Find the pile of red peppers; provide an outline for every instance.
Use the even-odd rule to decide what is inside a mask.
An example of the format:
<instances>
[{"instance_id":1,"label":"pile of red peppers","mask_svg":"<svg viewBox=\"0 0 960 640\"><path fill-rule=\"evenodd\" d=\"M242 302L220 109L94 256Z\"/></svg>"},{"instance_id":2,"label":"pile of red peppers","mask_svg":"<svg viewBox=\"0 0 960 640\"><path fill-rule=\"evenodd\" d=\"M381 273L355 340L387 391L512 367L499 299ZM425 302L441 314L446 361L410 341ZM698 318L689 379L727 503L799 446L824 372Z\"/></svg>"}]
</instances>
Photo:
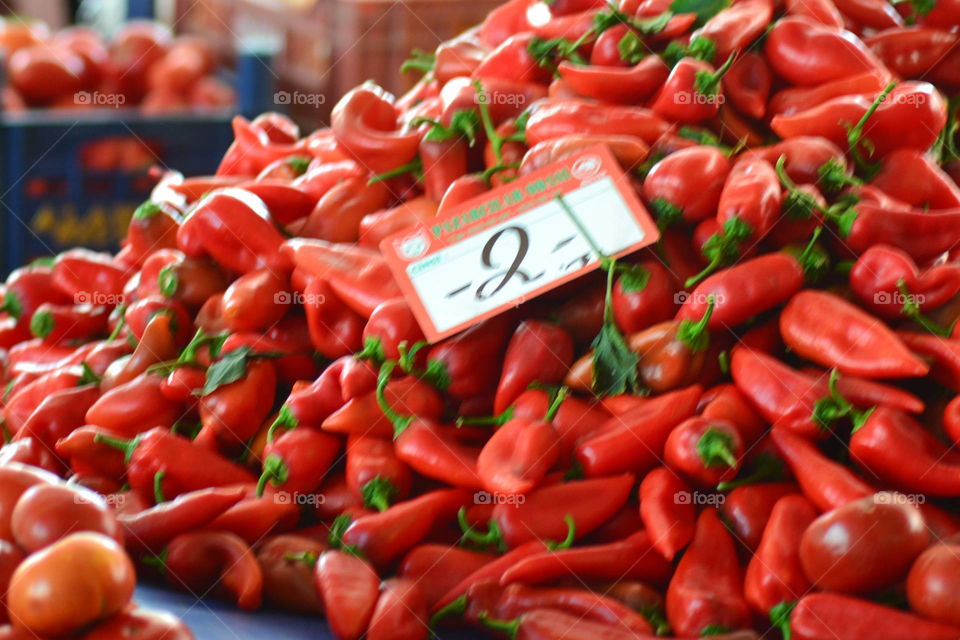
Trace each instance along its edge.
<instances>
[{"instance_id":1,"label":"pile of red peppers","mask_svg":"<svg viewBox=\"0 0 960 640\"><path fill-rule=\"evenodd\" d=\"M74 249L16 270L5 280L1 324L4 446L0 450L0 579L6 597L1 638L116 638L117 629L152 629L160 638L189 638L189 631L128 606L132 559L139 574L252 610L264 605L322 616L339 640L424 640L469 625L512 640L693 638L827 640L957 640L960 636L960 311L960 2L956 0L551 0L508 0L474 29L408 61L404 71L424 76L399 99L368 83L340 98L330 127L305 135L278 113L234 121L235 138L215 175L189 178L169 171L135 214L117 255ZM378 247L391 233L453 213L465 201L598 143L610 148L661 231L657 243L435 344L428 343ZM69 569L66 558L103 556L119 568L110 574ZM84 584L52 580L51 567L84 574ZM110 606L84 596L100 589Z\"/></svg>"}]
</instances>

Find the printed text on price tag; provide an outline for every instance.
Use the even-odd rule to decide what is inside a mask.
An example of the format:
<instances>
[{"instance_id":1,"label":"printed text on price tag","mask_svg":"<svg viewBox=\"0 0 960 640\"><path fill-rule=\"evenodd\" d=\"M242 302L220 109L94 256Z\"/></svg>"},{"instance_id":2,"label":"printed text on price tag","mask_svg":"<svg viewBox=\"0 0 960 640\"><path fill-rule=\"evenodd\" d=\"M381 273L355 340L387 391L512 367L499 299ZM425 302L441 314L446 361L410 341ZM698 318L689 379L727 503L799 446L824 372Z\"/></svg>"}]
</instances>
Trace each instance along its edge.
<instances>
[{"instance_id":1,"label":"printed text on price tag","mask_svg":"<svg viewBox=\"0 0 960 640\"><path fill-rule=\"evenodd\" d=\"M592 247L593 243L607 256L620 256L657 241L658 230L615 159L605 146L597 146L557 162L469 201L435 220L387 237L379 245L429 341L437 341L598 268L600 259Z\"/></svg>"}]
</instances>

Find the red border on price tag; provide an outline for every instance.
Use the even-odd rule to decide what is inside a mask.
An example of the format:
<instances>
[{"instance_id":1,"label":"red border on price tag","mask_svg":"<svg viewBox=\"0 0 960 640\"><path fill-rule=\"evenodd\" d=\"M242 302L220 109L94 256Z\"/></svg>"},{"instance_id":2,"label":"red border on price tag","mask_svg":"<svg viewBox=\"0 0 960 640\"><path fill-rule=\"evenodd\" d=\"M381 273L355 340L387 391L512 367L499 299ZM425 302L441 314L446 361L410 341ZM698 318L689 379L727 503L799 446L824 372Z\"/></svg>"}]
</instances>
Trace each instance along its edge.
<instances>
[{"instance_id":1,"label":"red border on price tag","mask_svg":"<svg viewBox=\"0 0 960 640\"><path fill-rule=\"evenodd\" d=\"M595 255L589 264L568 272L514 298L482 312L452 327L438 329L407 270L412 263L420 263L435 254L548 203L559 195L565 195L604 178L608 178L629 210L641 233L641 240L614 252L617 258L658 241L659 232L649 213L637 196L631 183L606 145L597 145L545 167L461 204L454 210L431 222L423 223L391 235L381 241L380 248L428 340L434 342L460 331L575 279L600 267Z\"/></svg>"}]
</instances>

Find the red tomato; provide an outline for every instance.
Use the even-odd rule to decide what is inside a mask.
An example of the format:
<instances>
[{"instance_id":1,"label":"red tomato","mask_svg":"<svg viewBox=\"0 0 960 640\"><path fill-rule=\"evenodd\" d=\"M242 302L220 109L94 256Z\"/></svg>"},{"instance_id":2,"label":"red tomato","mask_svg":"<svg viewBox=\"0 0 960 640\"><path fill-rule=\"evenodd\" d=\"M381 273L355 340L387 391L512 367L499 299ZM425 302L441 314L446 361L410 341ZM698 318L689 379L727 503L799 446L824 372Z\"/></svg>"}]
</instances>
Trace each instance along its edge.
<instances>
[{"instance_id":1,"label":"red tomato","mask_svg":"<svg viewBox=\"0 0 960 640\"><path fill-rule=\"evenodd\" d=\"M903 577L913 561L929 543L929 534L920 511L899 494L879 493L847 504L822 515L809 526L802 538L800 548L801 563L808 578L822 589L851 593L876 591Z\"/></svg>"},{"instance_id":2,"label":"red tomato","mask_svg":"<svg viewBox=\"0 0 960 640\"><path fill-rule=\"evenodd\" d=\"M62 48L53 48L48 45L35 45L20 49L9 58L7 70L10 82L18 91L27 103L34 106L47 104L59 96L69 96L83 88L85 65L82 58L69 50Z\"/></svg>"},{"instance_id":3,"label":"red tomato","mask_svg":"<svg viewBox=\"0 0 960 640\"><path fill-rule=\"evenodd\" d=\"M936 621L960 627L960 544L938 544L926 550L918 557L910 571L907 581L907 595L911 608L919 614Z\"/></svg>"},{"instance_id":4,"label":"red tomato","mask_svg":"<svg viewBox=\"0 0 960 640\"><path fill-rule=\"evenodd\" d=\"M92 531L120 540L121 536L119 525L103 498L94 492L60 484L40 484L29 489L23 494L13 511L11 525L14 538L21 548L33 552L49 545L73 532Z\"/></svg>"},{"instance_id":5,"label":"red tomato","mask_svg":"<svg viewBox=\"0 0 960 640\"><path fill-rule=\"evenodd\" d=\"M105 71L109 61L109 54L106 46L98 34L91 29L84 27L71 27L57 33L52 40L52 46L68 50L79 56L84 62L84 71L82 78L84 88L92 89L99 86L104 77Z\"/></svg>"},{"instance_id":6,"label":"red tomato","mask_svg":"<svg viewBox=\"0 0 960 640\"><path fill-rule=\"evenodd\" d=\"M12 577L7 601L11 619L15 626L42 635L55 637L64 636L76 630L121 611L130 602L135 584L135 572L132 562L116 541L100 534L85 532L71 535L30 556L17 568Z\"/></svg>"},{"instance_id":7,"label":"red tomato","mask_svg":"<svg viewBox=\"0 0 960 640\"><path fill-rule=\"evenodd\" d=\"M14 541L11 529L11 520L14 509L21 496L30 488L41 483L47 484L59 482L59 478L53 474L37 468L16 463L8 463L0 467L0 539Z\"/></svg>"},{"instance_id":8,"label":"red tomato","mask_svg":"<svg viewBox=\"0 0 960 640\"><path fill-rule=\"evenodd\" d=\"M160 24L147 21L133 21L128 23L118 32L111 48L111 59L115 68L115 75L113 79L117 86L117 90L123 94L132 102L139 102L147 88L147 78L150 68L165 56L171 36L168 30Z\"/></svg>"}]
</instances>

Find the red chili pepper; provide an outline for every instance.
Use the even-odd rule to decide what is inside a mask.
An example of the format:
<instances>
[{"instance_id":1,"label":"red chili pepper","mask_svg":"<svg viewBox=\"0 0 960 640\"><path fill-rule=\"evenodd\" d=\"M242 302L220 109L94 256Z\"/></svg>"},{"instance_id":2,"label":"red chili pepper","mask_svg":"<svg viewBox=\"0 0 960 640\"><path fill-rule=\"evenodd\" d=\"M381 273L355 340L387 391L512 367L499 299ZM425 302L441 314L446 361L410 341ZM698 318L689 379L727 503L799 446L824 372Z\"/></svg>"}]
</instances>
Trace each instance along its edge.
<instances>
[{"instance_id":1,"label":"red chili pepper","mask_svg":"<svg viewBox=\"0 0 960 640\"><path fill-rule=\"evenodd\" d=\"M727 493L720 507L721 515L741 547L752 552L756 551L768 526L771 514L777 502L785 496L799 493L797 485L790 482L761 482L756 484L747 484L737 486ZM735 485L739 482L749 482L749 476L741 480L734 481L726 485ZM776 461L770 464L777 465Z\"/></svg>"},{"instance_id":2,"label":"red chili pepper","mask_svg":"<svg viewBox=\"0 0 960 640\"><path fill-rule=\"evenodd\" d=\"M228 445L242 445L252 438L260 428L272 408L277 381L275 367L270 361L251 358L250 352L242 349L225 356L208 370L207 383L200 398L199 411L203 427L214 435L220 441ZM214 367L218 367L217 374L221 371L229 371L218 381L214 374ZM220 385L210 389L216 381ZM232 354L240 354L236 359Z\"/></svg>"},{"instance_id":3,"label":"red chili pepper","mask_svg":"<svg viewBox=\"0 0 960 640\"><path fill-rule=\"evenodd\" d=\"M566 61L561 62L557 68L558 74L577 94L609 103L620 104L637 104L653 94L667 79L670 68L657 56L648 56L635 65L628 67L590 65L576 65Z\"/></svg>"},{"instance_id":4,"label":"red chili pepper","mask_svg":"<svg viewBox=\"0 0 960 640\"><path fill-rule=\"evenodd\" d=\"M54 263L52 275L52 284L65 294L74 298L74 303L106 304L95 298L112 299L111 305L117 303L128 276L127 272L115 263L109 254L95 252L85 249L72 249L58 255ZM89 300L77 299L83 294L90 296Z\"/></svg>"},{"instance_id":5,"label":"red chili pepper","mask_svg":"<svg viewBox=\"0 0 960 640\"><path fill-rule=\"evenodd\" d=\"M695 124L711 119L717 115L723 98L720 92L722 80L733 64L734 58L731 54L720 68L715 69L710 63L691 57L684 57L674 66L659 92L651 104L651 109L658 115L673 121L690 124Z\"/></svg>"},{"instance_id":6,"label":"red chili pepper","mask_svg":"<svg viewBox=\"0 0 960 640\"><path fill-rule=\"evenodd\" d=\"M314 277L308 284L303 294L305 311L312 344L321 355L330 358L339 358L359 350L362 344L363 318L344 304L326 280Z\"/></svg>"},{"instance_id":7,"label":"red chili pepper","mask_svg":"<svg viewBox=\"0 0 960 640\"><path fill-rule=\"evenodd\" d=\"M0 448L0 467L7 466L15 463L37 468L59 475L63 472L62 464L58 461L49 448L34 438L27 437L7 444Z\"/></svg>"},{"instance_id":8,"label":"red chili pepper","mask_svg":"<svg viewBox=\"0 0 960 640\"><path fill-rule=\"evenodd\" d=\"M669 319L675 307L675 283L672 274L658 260L643 260L636 265L625 266L614 285L612 303L617 326L625 333L636 333Z\"/></svg>"},{"instance_id":9,"label":"red chili pepper","mask_svg":"<svg viewBox=\"0 0 960 640\"><path fill-rule=\"evenodd\" d=\"M520 394L533 382L548 384L560 382L570 365L573 355L573 343L571 337L561 328L551 324L535 320L528 320L519 325L508 344L504 360L503 369L497 389L493 411L500 413L513 403Z\"/></svg>"},{"instance_id":10,"label":"red chili pepper","mask_svg":"<svg viewBox=\"0 0 960 640\"><path fill-rule=\"evenodd\" d=\"M429 634L427 607L422 588L417 582L402 578L392 578L383 582L378 600L365 636L369 640L424 640Z\"/></svg>"},{"instance_id":11,"label":"red chili pepper","mask_svg":"<svg viewBox=\"0 0 960 640\"><path fill-rule=\"evenodd\" d=\"M427 477L444 482L453 486L471 489L481 489L483 485L477 473L477 460L479 449L464 444L455 439L451 430L426 420L416 419L397 436L395 444L397 457L415 471Z\"/></svg>"},{"instance_id":12,"label":"red chili pepper","mask_svg":"<svg viewBox=\"0 0 960 640\"><path fill-rule=\"evenodd\" d=\"M342 545L356 549L375 566L384 568L423 540L435 525L452 520L458 510L466 504L471 495L465 491L457 489L444 489L427 493L413 499L396 504L384 511L364 516L350 522L341 536Z\"/></svg>"},{"instance_id":13,"label":"red chili pepper","mask_svg":"<svg viewBox=\"0 0 960 640\"><path fill-rule=\"evenodd\" d=\"M727 421L700 417L695 417L682 422L671 431L664 448L664 461L670 468L684 474L700 486L712 487L723 481L732 479L739 470L744 448L743 442L735 426Z\"/></svg>"},{"instance_id":14,"label":"red chili pepper","mask_svg":"<svg viewBox=\"0 0 960 640\"><path fill-rule=\"evenodd\" d=\"M849 469L823 455L817 448L815 444L785 429L775 427L771 432L771 438L792 472L806 497L821 511L828 511L853 501L873 494L874 490Z\"/></svg>"},{"instance_id":15,"label":"red chili pepper","mask_svg":"<svg viewBox=\"0 0 960 640\"><path fill-rule=\"evenodd\" d=\"M147 201L134 210L125 238L125 247L129 251L134 263L139 267L149 255L158 250L176 248L176 231L183 214L172 203Z\"/></svg>"},{"instance_id":16,"label":"red chili pepper","mask_svg":"<svg viewBox=\"0 0 960 640\"><path fill-rule=\"evenodd\" d=\"M367 506L384 512L394 500L407 498L412 482L412 475L409 469L397 456L393 444L390 440L368 435L351 435L347 442L346 454L347 460L345 473L348 485L363 502Z\"/></svg>"},{"instance_id":17,"label":"red chili pepper","mask_svg":"<svg viewBox=\"0 0 960 640\"><path fill-rule=\"evenodd\" d=\"M290 269L289 260L279 251L284 239L271 220L265 204L252 193L239 189L224 189L208 196L188 215L177 232L178 248L191 257L208 254L221 265L240 273L244 273L263 268L282 273Z\"/></svg>"},{"instance_id":18,"label":"red chili pepper","mask_svg":"<svg viewBox=\"0 0 960 640\"><path fill-rule=\"evenodd\" d=\"M869 640L876 637L881 628L883 637L888 640L951 640L957 637L958 628L927 620L907 612L885 606L866 600L839 594L827 593L817 593L804 596L795 606L789 616L789 630L794 640L820 640L826 637L838 637L847 640Z\"/></svg>"},{"instance_id":19,"label":"red chili pepper","mask_svg":"<svg viewBox=\"0 0 960 640\"><path fill-rule=\"evenodd\" d=\"M258 494L262 495L268 481L275 489L295 495L300 494L309 494L316 491L340 452L341 444L339 439L329 434L316 430L304 428L287 432L267 443L262 455L263 471L258 482Z\"/></svg>"},{"instance_id":20,"label":"red chili pepper","mask_svg":"<svg viewBox=\"0 0 960 640\"><path fill-rule=\"evenodd\" d=\"M438 217L450 212L453 208L458 206L464 202L490 191L491 185L482 174L468 174L453 181L448 188L440 202L437 212Z\"/></svg>"},{"instance_id":21,"label":"red chili pepper","mask_svg":"<svg viewBox=\"0 0 960 640\"><path fill-rule=\"evenodd\" d=\"M432 608L435 603L465 578L494 560L494 556L464 549L459 547L439 544L423 544L413 548L402 560L397 570L398 576L416 581L422 588L428 607Z\"/></svg>"},{"instance_id":22,"label":"red chili pepper","mask_svg":"<svg viewBox=\"0 0 960 640\"><path fill-rule=\"evenodd\" d=\"M957 34L932 28L902 27L887 25L889 27L863 40L891 71L903 77L910 78L921 77L946 56L957 43ZM841 11L847 11L841 6ZM890 7L896 16L896 11Z\"/></svg>"},{"instance_id":23,"label":"red chili pepper","mask_svg":"<svg viewBox=\"0 0 960 640\"><path fill-rule=\"evenodd\" d=\"M403 297L385 261L379 252L359 247L311 239L296 239L287 242L283 250L293 261L297 267L317 279L326 280L339 298L351 309L365 318L369 318L375 308L386 301Z\"/></svg>"},{"instance_id":24,"label":"red chili pepper","mask_svg":"<svg viewBox=\"0 0 960 640\"><path fill-rule=\"evenodd\" d=\"M685 222L696 223L715 213L723 186L731 169L731 163L722 151L712 146L698 145L674 152L653 166L644 182L643 194L652 211L656 214L661 227L666 227L682 218Z\"/></svg>"},{"instance_id":25,"label":"red chili pepper","mask_svg":"<svg viewBox=\"0 0 960 640\"><path fill-rule=\"evenodd\" d=\"M864 199L836 218L841 238L852 251L862 253L874 245L881 244L890 245L901 249L920 262L931 260L954 247L960 240L960 208L937 210L930 212L914 208L892 206L891 202L879 203Z\"/></svg>"},{"instance_id":26,"label":"red chili pepper","mask_svg":"<svg viewBox=\"0 0 960 640\"><path fill-rule=\"evenodd\" d=\"M694 415L702 389L698 385L661 395L626 413L613 417L593 434L583 439L577 448L577 459L588 477L602 476L625 471L644 471L656 465L662 457L663 450L670 433L677 424Z\"/></svg>"},{"instance_id":27,"label":"red chili pepper","mask_svg":"<svg viewBox=\"0 0 960 640\"><path fill-rule=\"evenodd\" d=\"M537 105L527 123L526 133L528 144L532 145L561 136L572 134L612 134L636 136L648 144L652 144L662 135L672 129L671 125L650 111L640 107L602 105L588 101L569 99L547 99Z\"/></svg>"},{"instance_id":28,"label":"red chili pepper","mask_svg":"<svg viewBox=\"0 0 960 640\"><path fill-rule=\"evenodd\" d=\"M724 95L729 98L735 107L749 117L759 119L765 115L773 78L769 67L761 54L749 51L738 56L729 71L724 77L722 82ZM746 4L742 2L737 6ZM768 5L768 1L762 3Z\"/></svg>"},{"instance_id":29,"label":"red chili pepper","mask_svg":"<svg viewBox=\"0 0 960 640\"><path fill-rule=\"evenodd\" d=\"M562 460L568 459L581 439L595 431L610 418L610 414L597 404L587 402L568 394L562 401L551 423L556 431L560 442ZM541 419L545 417L551 404L550 396L544 391L537 389L529 389L520 395L512 406L512 417L534 419Z\"/></svg>"},{"instance_id":30,"label":"red chili pepper","mask_svg":"<svg viewBox=\"0 0 960 640\"><path fill-rule=\"evenodd\" d=\"M239 183L238 187L255 195L262 200L271 214L271 218L280 226L287 226L308 216L315 205L317 201L310 193L290 185L287 181L274 178L268 178L250 182Z\"/></svg>"},{"instance_id":31,"label":"red chili pepper","mask_svg":"<svg viewBox=\"0 0 960 640\"><path fill-rule=\"evenodd\" d=\"M71 469L77 474L103 477L118 481L122 479L126 470L123 453L109 446L95 442L97 433L113 436L117 435L94 426L80 426L55 443L56 456L66 461Z\"/></svg>"},{"instance_id":32,"label":"red chili pepper","mask_svg":"<svg viewBox=\"0 0 960 640\"><path fill-rule=\"evenodd\" d=\"M111 309L105 306L96 306L88 304L64 305L53 305L45 303L36 308L29 325L32 334L50 344L59 344L72 341L86 341L99 334L107 334L107 322Z\"/></svg>"},{"instance_id":33,"label":"red chili pepper","mask_svg":"<svg viewBox=\"0 0 960 640\"><path fill-rule=\"evenodd\" d=\"M798 551L803 533L818 515L813 505L804 497L796 495L782 497L775 505L761 542L746 571L744 586L745 599L753 609L762 615L770 615L773 608L783 602L794 602L807 593L812 585L804 573Z\"/></svg>"},{"instance_id":34,"label":"red chili pepper","mask_svg":"<svg viewBox=\"0 0 960 640\"><path fill-rule=\"evenodd\" d=\"M671 561L693 538L696 518L696 507L693 503L693 492L689 485L673 471L665 467L659 467L647 473L639 487L640 515L652 545L664 558Z\"/></svg>"},{"instance_id":35,"label":"red chili pepper","mask_svg":"<svg viewBox=\"0 0 960 640\"><path fill-rule=\"evenodd\" d=\"M886 245L874 245L858 258L850 272L850 286L860 302L885 318L897 319L904 316L914 319L922 326L926 326L938 333L945 333L945 329L938 327L921 313L942 306L960 291L960 265L952 263L933 266L922 272L911 257L901 250Z\"/></svg>"},{"instance_id":36,"label":"red chili pepper","mask_svg":"<svg viewBox=\"0 0 960 640\"><path fill-rule=\"evenodd\" d=\"M229 508L205 526L204 531L223 531L236 535L252 546L263 539L268 535L293 529L300 520L300 504L307 502L313 497L272 491L261 497L257 497L255 486L247 486L247 497Z\"/></svg>"},{"instance_id":37,"label":"red chili pepper","mask_svg":"<svg viewBox=\"0 0 960 640\"><path fill-rule=\"evenodd\" d=\"M539 42L539 37L529 32L512 35L498 45L489 53L483 59L471 73L472 77L481 79L498 78L528 82L545 83L549 81L550 73L548 69L540 65L538 60L532 53L532 47Z\"/></svg>"},{"instance_id":38,"label":"red chili pepper","mask_svg":"<svg viewBox=\"0 0 960 640\"><path fill-rule=\"evenodd\" d=\"M443 414L443 402L437 391L429 384L413 376L407 376L387 381L382 390L376 390L352 398L322 421L322 429L332 432L392 438L403 429L403 425L393 419L398 414L408 414L426 420L438 419ZM385 412L384 405L390 410ZM382 394L382 405L379 399Z\"/></svg>"},{"instance_id":39,"label":"red chili pepper","mask_svg":"<svg viewBox=\"0 0 960 640\"><path fill-rule=\"evenodd\" d=\"M950 497L960 495L960 464L947 454L950 450L906 413L880 406L854 432L850 442L851 454L858 463L884 481L905 490L922 492L929 495Z\"/></svg>"},{"instance_id":40,"label":"red chili pepper","mask_svg":"<svg viewBox=\"0 0 960 640\"><path fill-rule=\"evenodd\" d=\"M693 40L706 38L712 45L717 59L725 59L735 52L744 50L765 32L769 25L773 15L774 3L769 0L742 0L720 11L708 20L704 26L691 34Z\"/></svg>"},{"instance_id":41,"label":"red chili pepper","mask_svg":"<svg viewBox=\"0 0 960 640\"><path fill-rule=\"evenodd\" d=\"M121 440L113 438L105 432L99 435L95 441L111 445L126 453L128 480L132 489L143 495L153 496L158 486L164 498L172 498L184 493L215 487L225 487L241 484L254 485L257 479L246 470L214 452L197 447L190 440L176 435L162 428L153 428L130 440Z\"/></svg>"},{"instance_id":42,"label":"red chili pepper","mask_svg":"<svg viewBox=\"0 0 960 640\"><path fill-rule=\"evenodd\" d=\"M424 340L423 334L413 313L406 301L400 298L381 303L372 313L363 331L363 341L365 346L370 345L371 340L375 341L375 346L369 348L381 359L396 359L401 356L400 345L405 343L406 348Z\"/></svg>"},{"instance_id":43,"label":"red chili pepper","mask_svg":"<svg viewBox=\"0 0 960 640\"><path fill-rule=\"evenodd\" d=\"M366 216L382 209L390 203L392 198L392 192L383 181L368 182L366 178L349 178L334 186L322 196L297 234L306 238L314 238L340 243L356 242L359 237L361 220Z\"/></svg>"},{"instance_id":44,"label":"red chili pepper","mask_svg":"<svg viewBox=\"0 0 960 640\"><path fill-rule=\"evenodd\" d=\"M374 613L379 593L380 580L373 568L362 559L341 551L333 550L326 552L318 559L315 570L315 582L323 601L328 623L335 636L343 640L357 640L364 634Z\"/></svg>"},{"instance_id":45,"label":"red chili pepper","mask_svg":"<svg viewBox=\"0 0 960 640\"><path fill-rule=\"evenodd\" d=\"M514 548L532 539L562 540L569 534L567 520L572 518L574 540L583 537L604 523L623 506L632 487L633 474L615 476L576 481L542 487L529 494L521 504L500 503L494 507L492 517L503 540L509 548Z\"/></svg>"},{"instance_id":46,"label":"red chili pepper","mask_svg":"<svg viewBox=\"0 0 960 640\"><path fill-rule=\"evenodd\" d=\"M950 176L932 159L926 153L911 149L902 149L891 152L884 160L882 170L871 180L870 184L880 189L892 197L900 200L914 207L937 209L948 209L960 207L960 189Z\"/></svg>"},{"instance_id":47,"label":"red chili pepper","mask_svg":"<svg viewBox=\"0 0 960 640\"><path fill-rule=\"evenodd\" d=\"M810 1L800 0L786 0L786 11L787 15L805 18L816 23L839 30L844 28L844 19L833 0L814 0Z\"/></svg>"},{"instance_id":48,"label":"red chili pepper","mask_svg":"<svg viewBox=\"0 0 960 640\"><path fill-rule=\"evenodd\" d=\"M484 444L477 458L477 473L487 491L496 494L525 494L538 486L557 460L561 452L558 435L551 422L565 396L565 391L561 390L542 419L518 417L507 420Z\"/></svg>"},{"instance_id":49,"label":"red chili pepper","mask_svg":"<svg viewBox=\"0 0 960 640\"><path fill-rule=\"evenodd\" d=\"M847 95L862 95L871 97L882 91L890 81L890 72L884 69L875 69L824 83L808 86L790 87L779 91L772 96L768 105L768 113L775 115L789 115L810 109L830 100Z\"/></svg>"},{"instance_id":50,"label":"red chili pepper","mask_svg":"<svg viewBox=\"0 0 960 640\"><path fill-rule=\"evenodd\" d=\"M666 596L666 613L672 627L676 633L687 636L699 636L714 625L728 629L749 628L751 620L749 610L743 598L741 574L732 538L720 520L715 509L710 508L703 511L698 518L694 538L678 565L669 585Z\"/></svg>"},{"instance_id":51,"label":"red chili pepper","mask_svg":"<svg viewBox=\"0 0 960 640\"><path fill-rule=\"evenodd\" d=\"M439 380L449 381L444 391L455 397L462 399L472 397L495 387L500 373L502 358L514 327L512 318L508 314L497 316L470 328L431 347L428 353L428 366L438 369Z\"/></svg>"},{"instance_id":52,"label":"red chili pepper","mask_svg":"<svg viewBox=\"0 0 960 640\"><path fill-rule=\"evenodd\" d=\"M315 203L334 186L347 179L361 177L367 172L355 162L351 160L342 160L344 161L320 163L311 167L301 176L292 182L292 186L310 195Z\"/></svg>"},{"instance_id":53,"label":"red chili pepper","mask_svg":"<svg viewBox=\"0 0 960 640\"><path fill-rule=\"evenodd\" d=\"M955 398L949 402L943 411L942 418L943 428L945 433L950 440L955 443L960 442L960 399Z\"/></svg>"},{"instance_id":54,"label":"red chili pepper","mask_svg":"<svg viewBox=\"0 0 960 640\"><path fill-rule=\"evenodd\" d=\"M238 502L244 497L246 490L240 487L226 488L204 489L183 494L171 501L162 503L135 513L121 513L116 517L124 532L124 543L129 552L134 553L159 552L177 536L197 530L212 521Z\"/></svg>"},{"instance_id":55,"label":"red chili pepper","mask_svg":"<svg viewBox=\"0 0 960 640\"><path fill-rule=\"evenodd\" d=\"M834 98L806 110L789 115L776 115L769 125L782 138L813 135L823 137L841 146L846 146L854 134L838 123L843 122L856 124L866 119L856 133L870 141L869 157L883 157L898 149L912 149L923 153L931 146L946 123L946 103L936 88L929 83L909 81L897 84L889 94L881 93L886 98L877 104L875 96L852 95Z\"/></svg>"},{"instance_id":56,"label":"red chili pepper","mask_svg":"<svg viewBox=\"0 0 960 640\"><path fill-rule=\"evenodd\" d=\"M868 72L885 69L883 64L858 37L844 30L815 23L801 17L787 17L778 21L768 33L765 43L765 55L776 73L794 85L818 85Z\"/></svg>"},{"instance_id":57,"label":"red chili pepper","mask_svg":"<svg viewBox=\"0 0 960 640\"><path fill-rule=\"evenodd\" d=\"M19 429L14 434L14 440L29 437L34 439L51 449L58 440L69 435L73 430L83 425L87 409L96 401L100 394L96 384L82 384L82 385L55 390L44 398L30 414Z\"/></svg>"},{"instance_id":58,"label":"red chili pepper","mask_svg":"<svg viewBox=\"0 0 960 640\"><path fill-rule=\"evenodd\" d=\"M331 116L331 128L339 145L361 164L374 173L381 173L405 164L415 157L420 137L415 131L405 132L401 130L397 111L393 103L393 97L374 84L368 84L356 88L346 94L336 105Z\"/></svg>"},{"instance_id":59,"label":"red chili pepper","mask_svg":"<svg viewBox=\"0 0 960 640\"><path fill-rule=\"evenodd\" d=\"M808 136L800 136L767 146L759 147L746 151L746 155L757 155L775 166L783 156L783 171L789 179L800 185L817 183L820 179L823 166L829 162L846 176L849 171L848 164L843 151L834 144L823 138Z\"/></svg>"},{"instance_id":60,"label":"red chili pepper","mask_svg":"<svg viewBox=\"0 0 960 640\"><path fill-rule=\"evenodd\" d=\"M767 422L757 412L744 395L734 384L724 384L709 390L703 397L708 398L702 406L701 415L705 418L726 420L735 425L744 442L748 446L759 440L767 432Z\"/></svg>"},{"instance_id":61,"label":"red chili pepper","mask_svg":"<svg viewBox=\"0 0 960 640\"><path fill-rule=\"evenodd\" d=\"M18 432L29 417L46 398L54 392L88 383L84 378L82 367L76 366L52 371L31 379L19 388L15 385L11 390L3 409L6 429L13 433Z\"/></svg>"},{"instance_id":62,"label":"red chili pepper","mask_svg":"<svg viewBox=\"0 0 960 640\"><path fill-rule=\"evenodd\" d=\"M164 564L168 581L172 586L184 588L195 593L206 593L215 586L227 592L239 608L250 611L260 608L264 575L249 545L235 535L219 532L192 532L179 535L172 540L165 551Z\"/></svg>"},{"instance_id":63,"label":"red chili pepper","mask_svg":"<svg viewBox=\"0 0 960 640\"><path fill-rule=\"evenodd\" d=\"M561 638L568 640L588 640L594 638L604 638L608 640L651 640L657 636L641 635L635 631L608 624L585 619L579 614L569 614L553 609L534 609L524 613L513 621L497 620L482 615L481 623L487 628L504 635L511 640L557 640Z\"/></svg>"},{"instance_id":64,"label":"red chili pepper","mask_svg":"<svg viewBox=\"0 0 960 640\"><path fill-rule=\"evenodd\" d=\"M806 290L793 296L780 317L780 327L785 344L801 356L828 367L835 367L843 372L871 379L881 378L924 377L930 368L908 350L900 339L882 323L839 297L823 291Z\"/></svg>"},{"instance_id":65,"label":"red chili pepper","mask_svg":"<svg viewBox=\"0 0 960 640\"><path fill-rule=\"evenodd\" d=\"M473 617L470 610L480 608L476 605L492 605L487 610L489 616L501 619L510 619L522 615L527 611L539 609L551 609L582 616L584 619L607 624L619 629L645 635L653 633L651 626L643 616L625 605L610 597L584 589L566 588L534 588L519 584L512 584L503 588L493 583L475 585L468 594L468 617ZM475 603L471 595L488 590L493 598L480 597L481 603ZM494 602L481 602L488 599Z\"/></svg>"},{"instance_id":66,"label":"red chili pepper","mask_svg":"<svg viewBox=\"0 0 960 640\"><path fill-rule=\"evenodd\" d=\"M580 546L567 549L545 550L535 551L513 561L499 577L500 584L505 585L514 583L537 584L549 583L568 577L593 581L635 579L660 583L670 575L671 565L655 550L647 532L640 531L623 540L606 544Z\"/></svg>"},{"instance_id":67,"label":"red chili pepper","mask_svg":"<svg viewBox=\"0 0 960 640\"><path fill-rule=\"evenodd\" d=\"M161 427L170 428L181 416L183 412L182 405L168 400L160 390L164 380L160 376L145 373L104 393L86 412L86 423L103 428L126 437L132 437L153 427Z\"/></svg>"},{"instance_id":68,"label":"red chili pepper","mask_svg":"<svg viewBox=\"0 0 960 640\"><path fill-rule=\"evenodd\" d=\"M441 84L457 77L469 76L476 67L490 51L489 47L477 37L476 33L468 32L439 44L436 50L433 68L433 75Z\"/></svg>"},{"instance_id":69,"label":"red chili pepper","mask_svg":"<svg viewBox=\"0 0 960 640\"><path fill-rule=\"evenodd\" d=\"M808 269L814 270L826 260L825 255L812 244L810 250L793 254L785 252L768 254L747 260L712 275L700 283L688 297L677 314L675 319L691 321L704 317L710 300L714 301L713 310L707 322L708 329L733 328L758 314L782 304L799 292L803 285L805 273Z\"/></svg>"},{"instance_id":70,"label":"red chili pepper","mask_svg":"<svg viewBox=\"0 0 960 640\"><path fill-rule=\"evenodd\" d=\"M280 320L285 314L289 306L289 279L285 274L263 269L246 273L232 283L224 293L222 305L222 317L230 331L235 332L265 330Z\"/></svg>"}]
</instances>

